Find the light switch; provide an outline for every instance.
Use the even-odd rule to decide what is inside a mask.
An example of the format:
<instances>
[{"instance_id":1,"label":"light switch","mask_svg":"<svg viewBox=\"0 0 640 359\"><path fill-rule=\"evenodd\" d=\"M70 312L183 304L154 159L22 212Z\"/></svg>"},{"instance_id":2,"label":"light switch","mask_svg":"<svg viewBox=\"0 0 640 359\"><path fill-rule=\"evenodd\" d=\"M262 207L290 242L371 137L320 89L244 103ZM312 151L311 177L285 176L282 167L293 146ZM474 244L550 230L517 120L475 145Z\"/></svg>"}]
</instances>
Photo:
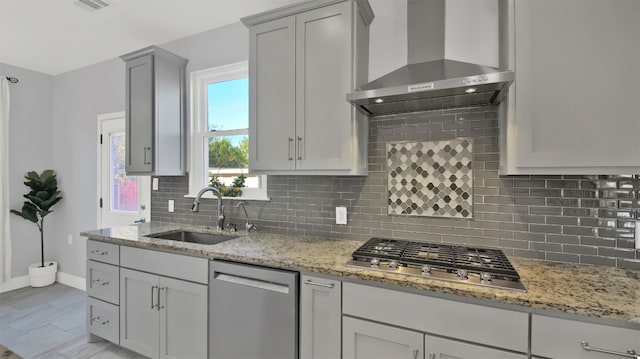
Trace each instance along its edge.
<instances>
[{"instance_id":1,"label":"light switch","mask_svg":"<svg viewBox=\"0 0 640 359\"><path fill-rule=\"evenodd\" d=\"M175 210L175 204L174 200L168 200L168 212L174 212Z\"/></svg>"},{"instance_id":2,"label":"light switch","mask_svg":"<svg viewBox=\"0 0 640 359\"><path fill-rule=\"evenodd\" d=\"M343 224L343 225L347 224L347 208L345 207L336 207L336 224Z\"/></svg>"},{"instance_id":3,"label":"light switch","mask_svg":"<svg viewBox=\"0 0 640 359\"><path fill-rule=\"evenodd\" d=\"M158 186L159 180L157 177L153 177L155 178L152 178L152 190L158 191L156 190L158 190Z\"/></svg>"}]
</instances>

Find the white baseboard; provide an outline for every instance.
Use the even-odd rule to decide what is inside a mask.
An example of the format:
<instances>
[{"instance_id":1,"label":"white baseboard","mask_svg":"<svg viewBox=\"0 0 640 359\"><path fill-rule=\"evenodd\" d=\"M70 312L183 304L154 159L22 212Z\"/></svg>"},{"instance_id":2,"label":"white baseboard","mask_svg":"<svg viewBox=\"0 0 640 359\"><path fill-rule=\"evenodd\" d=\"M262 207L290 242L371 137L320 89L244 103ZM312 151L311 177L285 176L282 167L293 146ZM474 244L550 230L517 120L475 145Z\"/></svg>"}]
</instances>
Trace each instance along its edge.
<instances>
[{"instance_id":1,"label":"white baseboard","mask_svg":"<svg viewBox=\"0 0 640 359\"><path fill-rule=\"evenodd\" d=\"M85 278L83 278L62 272L57 272L56 277L56 281L62 284L81 290L86 291L86 282ZM29 275L24 276L12 278L6 282L0 285L0 293L2 293L30 286Z\"/></svg>"},{"instance_id":2,"label":"white baseboard","mask_svg":"<svg viewBox=\"0 0 640 359\"><path fill-rule=\"evenodd\" d=\"M57 272L57 282L86 292L86 282L85 278L80 277L66 273L62 272Z\"/></svg>"},{"instance_id":3,"label":"white baseboard","mask_svg":"<svg viewBox=\"0 0 640 359\"><path fill-rule=\"evenodd\" d=\"M24 275L24 276L12 278L7 281L7 282L0 284L0 293L2 293L10 291L29 286L30 284L29 276L28 275Z\"/></svg>"}]
</instances>

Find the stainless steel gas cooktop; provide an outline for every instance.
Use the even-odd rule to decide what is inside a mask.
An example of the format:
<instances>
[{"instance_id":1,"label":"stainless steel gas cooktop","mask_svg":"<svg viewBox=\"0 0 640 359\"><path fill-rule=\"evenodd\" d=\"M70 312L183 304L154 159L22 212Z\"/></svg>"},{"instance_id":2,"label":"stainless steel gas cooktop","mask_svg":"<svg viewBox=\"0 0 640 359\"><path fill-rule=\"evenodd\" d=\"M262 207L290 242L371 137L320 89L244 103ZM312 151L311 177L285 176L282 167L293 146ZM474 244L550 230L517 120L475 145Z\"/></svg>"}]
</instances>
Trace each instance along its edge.
<instances>
[{"instance_id":1,"label":"stainless steel gas cooktop","mask_svg":"<svg viewBox=\"0 0 640 359\"><path fill-rule=\"evenodd\" d=\"M378 238L372 238L352 253L352 259L346 264L349 266L422 277L438 279L475 285L525 292L525 288L520 281L520 277L504 254L501 250L412 241Z\"/></svg>"}]
</instances>

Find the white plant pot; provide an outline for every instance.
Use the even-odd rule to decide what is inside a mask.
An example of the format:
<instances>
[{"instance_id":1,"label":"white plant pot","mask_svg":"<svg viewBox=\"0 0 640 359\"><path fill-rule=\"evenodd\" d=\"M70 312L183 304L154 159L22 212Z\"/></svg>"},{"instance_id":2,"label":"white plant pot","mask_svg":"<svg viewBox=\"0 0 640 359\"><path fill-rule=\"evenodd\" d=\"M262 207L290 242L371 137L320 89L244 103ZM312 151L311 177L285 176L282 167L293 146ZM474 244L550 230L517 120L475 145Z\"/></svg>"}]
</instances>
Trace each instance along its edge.
<instances>
[{"instance_id":1,"label":"white plant pot","mask_svg":"<svg viewBox=\"0 0 640 359\"><path fill-rule=\"evenodd\" d=\"M30 264L28 270L30 281L30 285L33 287L42 287L47 286L53 284L56 280L56 275L58 264L54 261L45 261L45 267L40 267L41 262Z\"/></svg>"}]
</instances>

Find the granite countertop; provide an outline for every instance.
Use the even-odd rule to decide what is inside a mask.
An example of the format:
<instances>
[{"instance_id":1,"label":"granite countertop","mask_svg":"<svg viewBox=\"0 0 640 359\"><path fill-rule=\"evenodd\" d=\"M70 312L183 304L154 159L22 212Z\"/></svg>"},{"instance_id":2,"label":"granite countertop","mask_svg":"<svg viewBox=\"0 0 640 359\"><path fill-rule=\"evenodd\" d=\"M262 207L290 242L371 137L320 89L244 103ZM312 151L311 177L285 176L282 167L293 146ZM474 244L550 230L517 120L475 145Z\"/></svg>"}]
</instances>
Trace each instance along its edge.
<instances>
[{"instance_id":1,"label":"granite countertop","mask_svg":"<svg viewBox=\"0 0 640 359\"><path fill-rule=\"evenodd\" d=\"M257 232L243 233L239 237L214 245L206 245L151 238L147 235L178 230L206 231L203 227L192 227L174 224L151 222L143 224L95 230L80 233L87 238L152 249L169 250L185 254L238 261L260 265L318 273L374 282L386 285L506 304L528 308L532 311L553 311L609 320L624 321L640 329L640 271L601 266L547 262L516 257L509 258L526 288L526 293L475 286L465 284L350 267L345 266L352 254L363 242L348 240L335 240L311 237L289 236Z\"/></svg>"}]
</instances>

